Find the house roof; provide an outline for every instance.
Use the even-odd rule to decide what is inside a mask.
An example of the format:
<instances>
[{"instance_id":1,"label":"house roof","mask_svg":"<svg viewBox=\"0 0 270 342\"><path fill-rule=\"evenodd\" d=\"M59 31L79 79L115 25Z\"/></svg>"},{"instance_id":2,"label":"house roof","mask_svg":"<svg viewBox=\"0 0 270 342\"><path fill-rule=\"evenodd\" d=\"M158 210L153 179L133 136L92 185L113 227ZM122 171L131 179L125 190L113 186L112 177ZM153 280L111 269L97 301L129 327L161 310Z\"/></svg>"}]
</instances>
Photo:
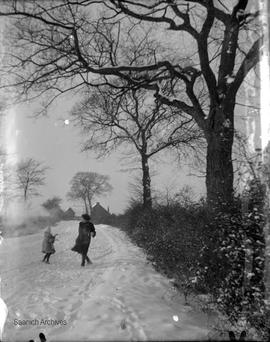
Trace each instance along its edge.
<instances>
[{"instance_id":1,"label":"house roof","mask_svg":"<svg viewBox=\"0 0 270 342\"><path fill-rule=\"evenodd\" d=\"M66 213L73 212L71 213L75 213L73 209L71 208L70 208L66 210Z\"/></svg>"},{"instance_id":2,"label":"house roof","mask_svg":"<svg viewBox=\"0 0 270 342\"><path fill-rule=\"evenodd\" d=\"M92 210L92 215L107 215L105 216L110 215L109 211L104 208L98 201L93 207Z\"/></svg>"}]
</instances>

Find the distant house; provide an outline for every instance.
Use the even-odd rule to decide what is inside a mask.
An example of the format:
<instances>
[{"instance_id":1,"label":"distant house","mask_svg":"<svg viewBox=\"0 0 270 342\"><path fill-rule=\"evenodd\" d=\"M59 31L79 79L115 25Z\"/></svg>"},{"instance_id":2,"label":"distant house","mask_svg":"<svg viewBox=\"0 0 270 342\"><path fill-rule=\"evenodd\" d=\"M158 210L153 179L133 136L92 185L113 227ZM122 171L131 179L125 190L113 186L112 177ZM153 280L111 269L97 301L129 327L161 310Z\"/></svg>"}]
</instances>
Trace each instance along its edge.
<instances>
[{"instance_id":1,"label":"distant house","mask_svg":"<svg viewBox=\"0 0 270 342\"><path fill-rule=\"evenodd\" d=\"M91 213L91 217L94 224L108 224L111 217L111 215L108 208L108 210L101 206L99 202L97 202L93 207Z\"/></svg>"},{"instance_id":2,"label":"distant house","mask_svg":"<svg viewBox=\"0 0 270 342\"><path fill-rule=\"evenodd\" d=\"M64 212L64 219L67 220L71 220L75 218L75 213L73 209L71 208L68 209L68 210Z\"/></svg>"},{"instance_id":3,"label":"distant house","mask_svg":"<svg viewBox=\"0 0 270 342\"><path fill-rule=\"evenodd\" d=\"M54 208L49 211L51 215L52 216L60 220L63 219L64 215L64 211L59 207L55 207L57 208Z\"/></svg>"}]
</instances>

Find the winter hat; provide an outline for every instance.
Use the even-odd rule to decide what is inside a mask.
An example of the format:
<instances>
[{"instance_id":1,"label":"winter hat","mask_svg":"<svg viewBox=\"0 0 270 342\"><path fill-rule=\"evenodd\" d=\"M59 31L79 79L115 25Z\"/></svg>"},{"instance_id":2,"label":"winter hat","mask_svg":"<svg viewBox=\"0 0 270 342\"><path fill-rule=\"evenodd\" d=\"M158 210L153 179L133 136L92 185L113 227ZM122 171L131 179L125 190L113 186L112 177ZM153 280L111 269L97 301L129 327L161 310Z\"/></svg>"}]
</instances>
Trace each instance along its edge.
<instances>
[{"instance_id":1,"label":"winter hat","mask_svg":"<svg viewBox=\"0 0 270 342\"><path fill-rule=\"evenodd\" d=\"M87 214L84 214L81 216L84 220L89 221L90 221L91 217Z\"/></svg>"}]
</instances>

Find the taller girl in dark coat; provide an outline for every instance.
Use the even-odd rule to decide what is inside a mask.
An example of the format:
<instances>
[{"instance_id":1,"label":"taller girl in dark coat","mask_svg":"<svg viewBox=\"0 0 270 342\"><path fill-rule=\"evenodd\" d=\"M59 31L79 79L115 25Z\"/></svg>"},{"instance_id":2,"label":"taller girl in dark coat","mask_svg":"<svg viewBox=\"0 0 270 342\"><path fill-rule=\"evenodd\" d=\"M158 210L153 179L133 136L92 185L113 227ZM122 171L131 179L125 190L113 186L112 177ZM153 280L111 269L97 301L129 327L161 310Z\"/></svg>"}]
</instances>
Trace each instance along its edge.
<instances>
[{"instance_id":1,"label":"taller girl in dark coat","mask_svg":"<svg viewBox=\"0 0 270 342\"><path fill-rule=\"evenodd\" d=\"M90 222L91 217L87 214L83 214L82 216L82 220L79 224L79 234L76 240L75 245L71 250L77 252L82 255L82 261L81 266L85 266L85 261L87 261L87 263L92 263L87 255L89 247L91 240L91 236L95 237L96 233L95 228L92 222Z\"/></svg>"}]
</instances>

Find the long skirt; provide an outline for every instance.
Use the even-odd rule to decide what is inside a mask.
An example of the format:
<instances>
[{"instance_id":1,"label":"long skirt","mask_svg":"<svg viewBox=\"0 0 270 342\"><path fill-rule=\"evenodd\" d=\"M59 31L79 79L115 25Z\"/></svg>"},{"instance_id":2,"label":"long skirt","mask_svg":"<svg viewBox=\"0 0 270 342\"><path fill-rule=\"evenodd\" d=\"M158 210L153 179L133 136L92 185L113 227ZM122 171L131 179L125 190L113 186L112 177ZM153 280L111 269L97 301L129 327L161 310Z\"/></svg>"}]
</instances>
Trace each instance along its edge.
<instances>
[{"instance_id":1,"label":"long skirt","mask_svg":"<svg viewBox=\"0 0 270 342\"><path fill-rule=\"evenodd\" d=\"M90 241L88 242L83 242L83 243L79 241L78 242L78 238L75 243L75 245L71 250L80 254L86 255L88 252L89 247L90 243Z\"/></svg>"}]
</instances>

